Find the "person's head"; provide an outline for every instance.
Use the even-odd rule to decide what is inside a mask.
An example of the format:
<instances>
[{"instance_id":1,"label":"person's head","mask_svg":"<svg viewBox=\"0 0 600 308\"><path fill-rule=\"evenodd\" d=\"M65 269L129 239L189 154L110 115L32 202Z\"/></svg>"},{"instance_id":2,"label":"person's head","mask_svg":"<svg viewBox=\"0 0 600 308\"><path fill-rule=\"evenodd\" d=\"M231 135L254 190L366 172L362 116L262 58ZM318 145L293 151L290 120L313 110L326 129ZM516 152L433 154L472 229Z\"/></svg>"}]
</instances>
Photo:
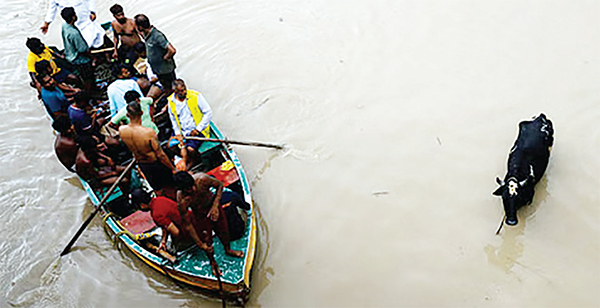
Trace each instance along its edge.
<instances>
[{"instance_id":1,"label":"person's head","mask_svg":"<svg viewBox=\"0 0 600 308\"><path fill-rule=\"evenodd\" d=\"M127 114L129 118L133 120L136 119L140 119L142 115L143 112L142 112L140 104L136 101L132 101L127 104Z\"/></svg>"},{"instance_id":2,"label":"person's head","mask_svg":"<svg viewBox=\"0 0 600 308\"><path fill-rule=\"evenodd\" d=\"M61 12L61 16L65 21L66 23L73 24L77 19L77 17L75 11L73 7L65 7Z\"/></svg>"},{"instance_id":3,"label":"person's head","mask_svg":"<svg viewBox=\"0 0 600 308\"><path fill-rule=\"evenodd\" d=\"M45 46L41 41L40 39L34 37L32 38L28 38L26 42L26 45L30 51L37 55L39 55L44 51L45 47Z\"/></svg>"},{"instance_id":4,"label":"person's head","mask_svg":"<svg viewBox=\"0 0 600 308\"><path fill-rule=\"evenodd\" d=\"M77 92L74 96L75 105L80 108L83 109L88 107L91 106L91 99L88 92L84 91L79 91L81 92Z\"/></svg>"},{"instance_id":5,"label":"person's head","mask_svg":"<svg viewBox=\"0 0 600 308\"><path fill-rule=\"evenodd\" d=\"M88 156L92 156L96 154L98 143L95 138L94 138L90 135L82 135L77 137L76 141L82 151Z\"/></svg>"},{"instance_id":6,"label":"person's head","mask_svg":"<svg viewBox=\"0 0 600 308\"><path fill-rule=\"evenodd\" d=\"M137 189L132 190L130 194L130 198L131 204L135 207L139 207L140 210L144 211L148 211L151 209L150 208L149 204L152 199L151 195L147 192L140 188L135 188Z\"/></svg>"},{"instance_id":7,"label":"person's head","mask_svg":"<svg viewBox=\"0 0 600 308\"><path fill-rule=\"evenodd\" d=\"M139 14L134 17L135 24L136 24L137 31L146 33L151 29L151 25L149 20L147 16L143 14Z\"/></svg>"},{"instance_id":8,"label":"person's head","mask_svg":"<svg viewBox=\"0 0 600 308\"><path fill-rule=\"evenodd\" d=\"M183 80L178 78L173 81L173 89L176 95L179 100L183 100L186 98L187 94L187 89L184 81Z\"/></svg>"},{"instance_id":9,"label":"person's head","mask_svg":"<svg viewBox=\"0 0 600 308\"><path fill-rule=\"evenodd\" d=\"M189 195L190 194L194 191L195 187L194 179L191 175L191 174L186 171L179 171L173 175L173 179L174 185L176 189L181 191L185 194Z\"/></svg>"},{"instance_id":10,"label":"person's head","mask_svg":"<svg viewBox=\"0 0 600 308\"><path fill-rule=\"evenodd\" d=\"M109 9L115 19L121 24L125 24L127 20L127 19L124 14L123 8L122 6L118 4L115 4Z\"/></svg>"},{"instance_id":11,"label":"person's head","mask_svg":"<svg viewBox=\"0 0 600 308\"><path fill-rule=\"evenodd\" d=\"M57 131L62 135L69 134L73 131L73 127L71 122L70 121L69 117L60 115L62 116L57 117L52 124L53 129Z\"/></svg>"},{"instance_id":12,"label":"person's head","mask_svg":"<svg viewBox=\"0 0 600 308\"><path fill-rule=\"evenodd\" d=\"M41 60L41 61L36 62L34 67L37 74L47 74L51 75L52 71L52 68L49 61L45 60Z\"/></svg>"},{"instance_id":13,"label":"person's head","mask_svg":"<svg viewBox=\"0 0 600 308\"><path fill-rule=\"evenodd\" d=\"M136 101L139 102L139 100L141 96L138 92L134 90L129 90L131 91L127 91L124 95L124 98L127 104L128 103Z\"/></svg>"},{"instance_id":14,"label":"person's head","mask_svg":"<svg viewBox=\"0 0 600 308\"><path fill-rule=\"evenodd\" d=\"M145 59L147 56L146 51L146 47L144 43L143 42L139 42L135 44L134 43L133 49L136 54L140 57Z\"/></svg>"},{"instance_id":15,"label":"person's head","mask_svg":"<svg viewBox=\"0 0 600 308\"><path fill-rule=\"evenodd\" d=\"M128 79L132 77L131 74L132 76L130 69L127 65L123 64L120 64L114 68L113 73L116 78L121 79Z\"/></svg>"},{"instance_id":16,"label":"person's head","mask_svg":"<svg viewBox=\"0 0 600 308\"><path fill-rule=\"evenodd\" d=\"M42 86L44 88L47 90L54 90L56 86L56 83L53 77L52 77L48 74L38 74L37 77L38 81Z\"/></svg>"}]
</instances>

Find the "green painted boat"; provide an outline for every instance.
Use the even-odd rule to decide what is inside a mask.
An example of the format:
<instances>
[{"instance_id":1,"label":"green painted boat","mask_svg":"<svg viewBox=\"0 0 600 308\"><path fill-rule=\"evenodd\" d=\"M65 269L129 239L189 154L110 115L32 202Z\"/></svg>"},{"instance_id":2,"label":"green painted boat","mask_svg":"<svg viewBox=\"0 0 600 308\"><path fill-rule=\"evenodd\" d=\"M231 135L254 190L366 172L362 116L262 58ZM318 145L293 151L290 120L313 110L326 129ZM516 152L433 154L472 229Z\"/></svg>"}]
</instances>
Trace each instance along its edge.
<instances>
[{"instance_id":1,"label":"green painted boat","mask_svg":"<svg viewBox=\"0 0 600 308\"><path fill-rule=\"evenodd\" d=\"M114 213L111 209L121 207L119 203L127 202L127 196L116 190L101 209L104 227L111 238L124 246L138 258L156 271L177 282L203 290L209 295L220 297L220 288L217 278L213 274L211 264L206 254L195 245L177 253L173 256L157 253L156 248L161 236L161 229L154 225L148 212L136 211L127 215ZM227 177L223 182L227 185L225 189L231 189L243 197L250 207L247 211L240 210L246 221L244 237L231 242L231 249L244 251L244 258L235 258L225 254L223 246L218 237L214 237L214 255L222 274L221 278L224 297L243 305L248 300L250 292L250 278L256 252L257 234L256 214L249 183L241 163L236 154L230 147L222 143L204 142L199 150L205 172ZM90 184L79 178L92 203L97 207L104 196L102 192L92 189ZM139 171L135 169L132 172L132 186L137 185L148 191L152 190ZM211 122L211 138L225 139L223 135L218 129L215 124Z\"/></svg>"}]
</instances>

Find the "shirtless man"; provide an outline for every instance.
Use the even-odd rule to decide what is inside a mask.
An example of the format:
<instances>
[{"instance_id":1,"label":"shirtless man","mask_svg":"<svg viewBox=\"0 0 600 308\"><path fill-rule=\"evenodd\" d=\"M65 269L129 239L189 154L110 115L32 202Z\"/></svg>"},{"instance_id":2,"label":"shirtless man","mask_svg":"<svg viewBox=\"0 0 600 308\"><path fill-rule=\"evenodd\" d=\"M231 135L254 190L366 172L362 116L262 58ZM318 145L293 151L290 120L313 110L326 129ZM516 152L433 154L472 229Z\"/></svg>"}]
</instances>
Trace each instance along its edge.
<instances>
[{"instance_id":1,"label":"shirtless man","mask_svg":"<svg viewBox=\"0 0 600 308\"><path fill-rule=\"evenodd\" d=\"M174 166L160 146L157 135L153 129L142 126L142 119L141 121L142 111L140 105L137 101L132 101L127 106L127 115L130 119L130 123L119 127L119 134L121 139L133 154L146 178L154 190L159 194L163 194L168 197L175 199L175 192L172 182L173 180L172 175L176 170Z\"/></svg>"},{"instance_id":2,"label":"shirtless man","mask_svg":"<svg viewBox=\"0 0 600 308\"><path fill-rule=\"evenodd\" d=\"M212 239L211 235L213 229L219 237L225 249L225 253L231 256L240 258L244 256L244 252L240 251L232 250L230 246L230 238L227 219L220 204L223 190L223 183L218 180L203 173L197 173L193 175L185 171L179 171L174 176L174 181L177 188L177 201L180 213L183 218L183 226L200 248L208 252L212 252ZM196 222L196 227L192 224L192 220ZM210 192L212 187L216 193ZM187 209L191 209L192 215ZM206 238L201 241L201 237Z\"/></svg>"},{"instance_id":3,"label":"shirtless man","mask_svg":"<svg viewBox=\"0 0 600 308\"><path fill-rule=\"evenodd\" d=\"M114 33L114 46L119 48L113 52L113 58L119 58L124 63L132 66L138 56L133 49L133 46L141 41L138 33L136 29L134 20L129 18L125 17L122 5L116 4L109 9L115 19L111 23Z\"/></svg>"},{"instance_id":4,"label":"shirtless man","mask_svg":"<svg viewBox=\"0 0 600 308\"><path fill-rule=\"evenodd\" d=\"M61 116L56 118L52 125L53 129L59 132L56 138L54 146L55 152L57 157L62 164L66 168L71 172L75 172L74 167L78 150L78 146L75 139L75 132L70 120L67 116Z\"/></svg>"}]
</instances>

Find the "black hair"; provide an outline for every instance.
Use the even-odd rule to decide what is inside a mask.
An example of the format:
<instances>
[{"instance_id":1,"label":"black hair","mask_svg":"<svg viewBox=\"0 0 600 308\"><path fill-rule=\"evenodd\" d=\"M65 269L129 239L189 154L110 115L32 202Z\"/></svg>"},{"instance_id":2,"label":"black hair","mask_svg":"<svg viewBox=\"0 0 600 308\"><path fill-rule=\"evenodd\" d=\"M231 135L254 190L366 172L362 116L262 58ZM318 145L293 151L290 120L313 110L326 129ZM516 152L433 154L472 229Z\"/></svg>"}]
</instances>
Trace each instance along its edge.
<instances>
[{"instance_id":1,"label":"black hair","mask_svg":"<svg viewBox=\"0 0 600 308\"><path fill-rule=\"evenodd\" d=\"M114 5L109 8L111 9L109 9L112 14L115 15L119 13L123 13L123 8L122 6L118 4L114 4Z\"/></svg>"},{"instance_id":2,"label":"black hair","mask_svg":"<svg viewBox=\"0 0 600 308\"><path fill-rule=\"evenodd\" d=\"M35 63L35 70L37 74L46 74L49 69L51 70L51 65L49 61L45 60L42 60Z\"/></svg>"},{"instance_id":3,"label":"black hair","mask_svg":"<svg viewBox=\"0 0 600 308\"><path fill-rule=\"evenodd\" d=\"M147 16L143 14L139 14L134 17L135 21L135 24L139 27L143 29L149 29L151 26L150 22Z\"/></svg>"},{"instance_id":4,"label":"black hair","mask_svg":"<svg viewBox=\"0 0 600 308\"><path fill-rule=\"evenodd\" d=\"M31 37L33 38L27 38L26 45L30 51L36 54L43 52L44 46L44 45L39 38Z\"/></svg>"},{"instance_id":5,"label":"black hair","mask_svg":"<svg viewBox=\"0 0 600 308\"><path fill-rule=\"evenodd\" d=\"M83 103L90 104L90 100L91 100L89 93L85 91L79 91L81 92L77 92L74 96L74 100L77 105L82 106L79 104Z\"/></svg>"},{"instance_id":6,"label":"black hair","mask_svg":"<svg viewBox=\"0 0 600 308\"><path fill-rule=\"evenodd\" d=\"M127 104L128 103L133 102L140 98L141 96L138 92L134 90L129 90L131 91L127 91L124 95L124 98Z\"/></svg>"},{"instance_id":7,"label":"black hair","mask_svg":"<svg viewBox=\"0 0 600 308\"><path fill-rule=\"evenodd\" d=\"M58 117L57 117L52 124L53 129L57 131L62 134L66 133L71 127L72 125L70 121L69 117L62 115Z\"/></svg>"},{"instance_id":8,"label":"black hair","mask_svg":"<svg viewBox=\"0 0 600 308\"><path fill-rule=\"evenodd\" d=\"M137 118L141 116L143 112L142 112L140 104L136 101L132 101L128 103L127 108L127 113L129 116Z\"/></svg>"},{"instance_id":9,"label":"black hair","mask_svg":"<svg viewBox=\"0 0 600 308\"><path fill-rule=\"evenodd\" d=\"M130 194L130 198L132 205L136 206L142 204L149 204L151 200L151 195L147 192L140 188L135 188L137 189L132 190Z\"/></svg>"},{"instance_id":10,"label":"black hair","mask_svg":"<svg viewBox=\"0 0 600 308\"><path fill-rule=\"evenodd\" d=\"M178 78L174 80L173 79L172 85L173 89L178 86L183 85L181 86L185 86L185 82L182 79Z\"/></svg>"},{"instance_id":11,"label":"black hair","mask_svg":"<svg viewBox=\"0 0 600 308\"><path fill-rule=\"evenodd\" d=\"M97 141L90 135L81 135L76 138L76 141L82 151L86 152L97 149Z\"/></svg>"},{"instance_id":12,"label":"black hair","mask_svg":"<svg viewBox=\"0 0 600 308\"><path fill-rule=\"evenodd\" d=\"M73 7L65 7L61 12L61 17L68 23L70 23L76 15L75 11Z\"/></svg>"},{"instance_id":13,"label":"black hair","mask_svg":"<svg viewBox=\"0 0 600 308\"><path fill-rule=\"evenodd\" d=\"M43 79L48 76L50 76L52 78L50 75L45 72L43 72L37 73L36 71L36 75L35 77L38 82L43 86L44 84Z\"/></svg>"},{"instance_id":14,"label":"black hair","mask_svg":"<svg viewBox=\"0 0 600 308\"><path fill-rule=\"evenodd\" d=\"M194 179L188 172L184 171L179 171L173 175L173 181L174 185L177 190L183 190L192 188L194 184Z\"/></svg>"}]
</instances>

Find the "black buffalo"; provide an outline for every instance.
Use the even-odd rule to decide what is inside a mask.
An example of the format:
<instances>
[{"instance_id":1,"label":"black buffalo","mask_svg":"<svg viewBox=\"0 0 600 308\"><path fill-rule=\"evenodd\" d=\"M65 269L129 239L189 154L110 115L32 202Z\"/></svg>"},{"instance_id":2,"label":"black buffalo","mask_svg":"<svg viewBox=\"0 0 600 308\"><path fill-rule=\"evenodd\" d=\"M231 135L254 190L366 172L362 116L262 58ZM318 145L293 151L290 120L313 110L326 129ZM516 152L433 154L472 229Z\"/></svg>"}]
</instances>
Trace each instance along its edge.
<instances>
[{"instance_id":1,"label":"black buffalo","mask_svg":"<svg viewBox=\"0 0 600 308\"><path fill-rule=\"evenodd\" d=\"M500 180L497 176L496 181L500 186L493 194L502 197L505 212L506 222L509 225L516 225L518 221L516 213L518 209L527 204L531 204L534 194L534 186L542 177L547 167L551 148L554 140L553 135L554 132L552 123L543 113L529 121L523 121L519 123L519 134L510 152L507 167L508 171L503 180Z\"/></svg>"}]
</instances>

